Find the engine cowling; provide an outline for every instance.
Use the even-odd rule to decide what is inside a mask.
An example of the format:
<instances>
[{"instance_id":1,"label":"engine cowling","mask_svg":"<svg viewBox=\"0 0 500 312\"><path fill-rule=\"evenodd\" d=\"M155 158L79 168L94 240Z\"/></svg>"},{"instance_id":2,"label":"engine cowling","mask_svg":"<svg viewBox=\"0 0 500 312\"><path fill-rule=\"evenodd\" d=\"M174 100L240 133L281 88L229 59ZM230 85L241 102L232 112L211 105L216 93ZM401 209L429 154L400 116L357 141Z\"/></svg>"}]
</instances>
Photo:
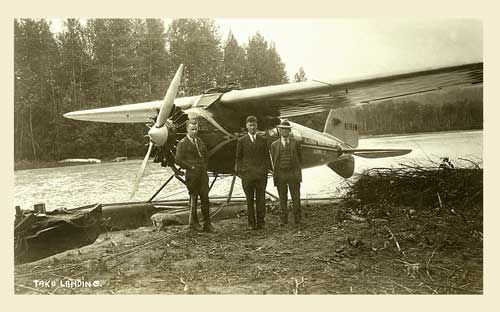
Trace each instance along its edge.
<instances>
[{"instance_id":1,"label":"engine cowling","mask_svg":"<svg viewBox=\"0 0 500 312\"><path fill-rule=\"evenodd\" d=\"M167 142L169 134L168 126L166 124L161 127L157 127L155 126L151 127L148 133L148 135L153 143L157 146L161 146L165 144Z\"/></svg>"}]
</instances>

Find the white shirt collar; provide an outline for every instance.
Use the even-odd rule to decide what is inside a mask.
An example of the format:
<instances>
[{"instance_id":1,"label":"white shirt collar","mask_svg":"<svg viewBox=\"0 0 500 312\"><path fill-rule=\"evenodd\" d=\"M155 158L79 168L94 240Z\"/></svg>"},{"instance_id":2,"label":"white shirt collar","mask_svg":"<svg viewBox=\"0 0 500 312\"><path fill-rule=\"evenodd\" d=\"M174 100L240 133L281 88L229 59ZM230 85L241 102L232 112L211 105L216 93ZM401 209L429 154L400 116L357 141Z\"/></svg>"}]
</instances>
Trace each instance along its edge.
<instances>
[{"instance_id":1,"label":"white shirt collar","mask_svg":"<svg viewBox=\"0 0 500 312\"><path fill-rule=\"evenodd\" d=\"M254 142L256 139L256 134L253 134L253 135L249 133L248 133L252 142Z\"/></svg>"},{"instance_id":2,"label":"white shirt collar","mask_svg":"<svg viewBox=\"0 0 500 312\"><path fill-rule=\"evenodd\" d=\"M281 137L281 141L284 146L287 141L289 143L290 142L290 138L289 137L287 138Z\"/></svg>"}]
</instances>

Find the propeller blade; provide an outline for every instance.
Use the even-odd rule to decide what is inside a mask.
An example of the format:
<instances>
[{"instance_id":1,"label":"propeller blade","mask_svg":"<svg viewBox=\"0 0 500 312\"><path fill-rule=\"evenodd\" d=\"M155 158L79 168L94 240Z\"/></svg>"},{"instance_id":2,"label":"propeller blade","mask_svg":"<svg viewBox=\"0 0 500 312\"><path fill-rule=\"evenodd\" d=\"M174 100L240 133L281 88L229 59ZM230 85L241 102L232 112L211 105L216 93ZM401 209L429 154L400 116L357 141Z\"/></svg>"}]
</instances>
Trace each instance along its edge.
<instances>
[{"instance_id":1,"label":"propeller blade","mask_svg":"<svg viewBox=\"0 0 500 312\"><path fill-rule=\"evenodd\" d=\"M133 198L138 188L138 186L140 182L142 179L147 163L148 160L153 146L153 142L150 142L149 145L147 153L142 163L135 182L130 198L131 199Z\"/></svg>"},{"instance_id":2,"label":"propeller blade","mask_svg":"<svg viewBox=\"0 0 500 312\"><path fill-rule=\"evenodd\" d=\"M174 102L180 85L183 68L183 64L180 65L176 73L171 82L159 112L158 117L155 124L158 128L163 126L168 118L171 114L174 106Z\"/></svg>"}]
</instances>

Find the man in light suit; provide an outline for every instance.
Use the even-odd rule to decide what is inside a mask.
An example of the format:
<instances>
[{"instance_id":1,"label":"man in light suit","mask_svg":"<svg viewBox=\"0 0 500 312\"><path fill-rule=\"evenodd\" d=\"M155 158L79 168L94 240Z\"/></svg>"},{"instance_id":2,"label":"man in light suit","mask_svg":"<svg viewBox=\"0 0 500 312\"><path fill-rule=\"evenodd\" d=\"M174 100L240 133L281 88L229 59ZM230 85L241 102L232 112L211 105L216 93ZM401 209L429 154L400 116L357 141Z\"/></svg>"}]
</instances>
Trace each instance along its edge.
<instances>
[{"instance_id":1,"label":"man in light suit","mask_svg":"<svg viewBox=\"0 0 500 312\"><path fill-rule=\"evenodd\" d=\"M242 184L246 197L248 217L248 224L250 230L263 229L265 222L265 192L267 184L267 173L271 168L271 164L267 140L263 137L257 134L258 124L257 118L253 116L248 116L246 120L246 126L249 133L241 137L237 143L235 165L235 173L240 176L242 180ZM254 209L254 202L256 203Z\"/></svg>"},{"instance_id":2,"label":"man in light suit","mask_svg":"<svg viewBox=\"0 0 500 312\"><path fill-rule=\"evenodd\" d=\"M197 211L197 206L198 196L200 197L202 214L204 223L203 227L203 231L208 232L213 232L214 230L210 220L209 207L209 199L208 195L209 189L209 182L207 170L208 164L208 159L206 146L201 139L197 136L198 130L198 124L196 120L189 120L187 124L187 135L178 143L175 158L175 162L186 170L185 182L190 195L190 210L189 225L190 229L197 231L201 230L198 220Z\"/></svg>"},{"instance_id":3,"label":"man in light suit","mask_svg":"<svg viewBox=\"0 0 500 312\"><path fill-rule=\"evenodd\" d=\"M274 183L277 188L280 200L281 220L281 225L287 225L289 220L291 225L300 229L302 222L300 195L300 186L302 179L302 172L301 167L302 157L300 143L293 138L290 134L292 128L290 124L287 120L283 120L279 126L280 138L271 144L271 155L273 163L273 177ZM287 207L288 199L288 190L289 188L293 204L293 209L289 212Z\"/></svg>"}]
</instances>

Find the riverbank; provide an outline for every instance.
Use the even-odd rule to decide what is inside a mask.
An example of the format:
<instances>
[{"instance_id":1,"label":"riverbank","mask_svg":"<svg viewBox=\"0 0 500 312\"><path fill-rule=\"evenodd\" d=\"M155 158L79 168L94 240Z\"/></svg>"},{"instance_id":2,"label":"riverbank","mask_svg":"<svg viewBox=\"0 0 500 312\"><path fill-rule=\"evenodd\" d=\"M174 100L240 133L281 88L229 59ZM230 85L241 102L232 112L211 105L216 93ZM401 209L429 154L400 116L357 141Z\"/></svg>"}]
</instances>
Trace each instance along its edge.
<instances>
[{"instance_id":1,"label":"riverbank","mask_svg":"<svg viewBox=\"0 0 500 312\"><path fill-rule=\"evenodd\" d=\"M192 233L184 226L172 226L159 231L151 227L102 234L94 244L35 262L15 266L15 292L19 294L276 294L483 294L482 169L409 168L389 174L383 170L365 172L339 204L303 205L305 225L301 231L280 227L276 206L268 206L266 229L259 231L247 231L245 217L215 222L216 234ZM420 190L420 182L428 187ZM468 192L459 192L464 187ZM49 282L41 286L40 281Z\"/></svg>"},{"instance_id":2,"label":"riverbank","mask_svg":"<svg viewBox=\"0 0 500 312\"><path fill-rule=\"evenodd\" d=\"M67 162L49 161L34 161L22 160L20 161L15 161L14 166L14 171L23 170L39 169L44 168L53 168L71 166L81 165L92 164L90 163Z\"/></svg>"},{"instance_id":3,"label":"riverbank","mask_svg":"<svg viewBox=\"0 0 500 312\"><path fill-rule=\"evenodd\" d=\"M304 226L300 231L280 226L277 205L267 206L266 226L264 230L250 231L246 229L246 217L215 222L217 233L211 234L190 232L185 226L169 226L160 231L151 227L102 234L92 245L69 251L35 262L15 266L15 293L20 294L469 294L483 294L483 170L476 165L466 168L455 168L451 162L444 161L439 167L413 167L407 164L401 168L383 168L367 170L357 176L354 182L346 185L347 191L339 202L303 205Z\"/></svg>"},{"instance_id":4,"label":"riverbank","mask_svg":"<svg viewBox=\"0 0 500 312\"><path fill-rule=\"evenodd\" d=\"M214 234L199 234L190 232L183 226L170 227L160 233L150 227L104 234L92 245L60 254L34 263L15 266L15 290L17 294L36 293L75 294L292 294L457 294L482 293L482 249L479 237L448 234L457 220L422 216L422 222L402 218L371 223L339 218L337 206L306 206L306 225L304 231L296 232L279 228L277 215L270 215L265 231L247 231L245 219L219 221L215 225L218 232ZM88 281L99 285L90 287L66 287L60 285L71 282ZM57 285L53 287L39 287L35 281L54 281ZM434 227L433 231L422 232L423 223L427 229Z\"/></svg>"},{"instance_id":5,"label":"riverbank","mask_svg":"<svg viewBox=\"0 0 500 312\"><path fill-rule=\"evenodd\" d=\"M14 166L14 171L22 170L26 170L46 168L53 168L71 166L85 165L92 164L96 164L91 162L86 163L82 162L61 162L53 160L54 161L37 161L21 160L19 161L15 161ZM140 157L130 157L126 160L132 160L141 159ZM103 159L102 163L112 162L112 159L104 160Z\"/></svg>"}]
</instances>

